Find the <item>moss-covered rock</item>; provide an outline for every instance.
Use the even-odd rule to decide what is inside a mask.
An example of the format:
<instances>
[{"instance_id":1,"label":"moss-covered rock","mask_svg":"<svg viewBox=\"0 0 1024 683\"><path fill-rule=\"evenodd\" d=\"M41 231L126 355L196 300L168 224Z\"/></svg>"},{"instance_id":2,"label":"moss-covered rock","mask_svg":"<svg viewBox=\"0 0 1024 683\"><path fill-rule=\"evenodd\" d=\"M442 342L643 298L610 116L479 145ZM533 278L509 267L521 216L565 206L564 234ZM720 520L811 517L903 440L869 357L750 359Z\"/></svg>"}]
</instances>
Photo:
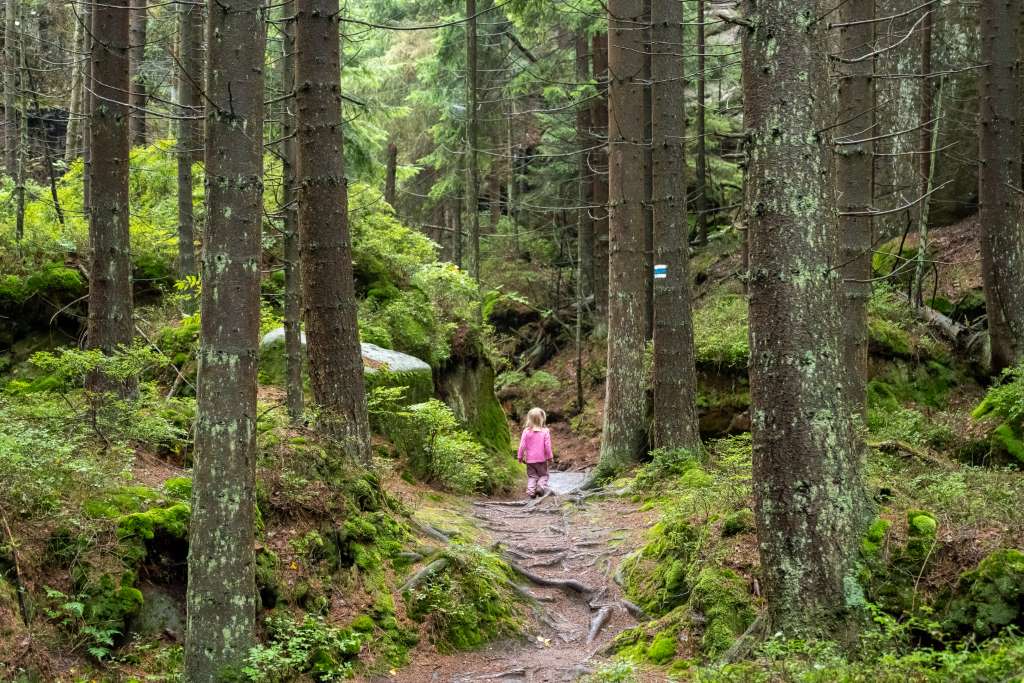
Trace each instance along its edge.
<instances>
[{"instance_id":1,"label":"moss-covered rock","mask_svg":"<svg viewBox=\"0 0 1024 683\"><path fill-rule=\"evenodd\" d=\"M962 575L954 597L950 603L946 623L949 630L962 634L973 634L980 638L992 637L1009 626L1024 627L1024 553L1015 549L1003 549L992 553L981 561L976 569Z\"/></svg>"},{"instance_id":2,"label":"moss-covered rock","mask_svg":"<svg viewBox=\"0 0 1024 683\"><path fill-rule=\"evenodd\" d=\"M671 518L658 523L651 529L649 542L639 551L630 556L624 561L620 570L625 583L625 594L651 615L663 615L687 601L691 587L688 577L700 537L699 531L686 520L679 518Z\"/></svg>"},{"instance_id":3,"label":"moss-covered rock","mask_svg":"<svg viewBox=\"0 0 1024 683\"><path fill-rule=\"evenodd\" d=\"M368 390L377 387L405 387L404 403L410 404L426 400L434 394L433 374L430 365L415 356L383 348L374 344L361 343L364 368L364 381ZM283 385L286 375L285 336L284 328L277 328L267 333L261 340L259 372L262 383ZM302 342L305 349L305 335L302 334Z\"/></svg>"},{"instance_id":4,"label":"moss-covered rock","mask_svg":"<svg viewBox=\"0 0 1024 683\"><path fill-rule=\"evenodd\" d=\"M749 508L745 508L731 513L725 517L722 524L721 533L723 537L729 537L751 532L755 531L755 519L753 511Z\"/></svg>"},{"instance_id":5,"label":"moss-covered rock","mask_svg":"<svg viewBox=\"0 0 1024 683\"><path fill-rule=\"evenodd\" d=\"M746 582L737 574L731 570L708 566L701 570L694 581L690 601L690 609L694 615L703 615L702 651L707 655L713 657L725 652L732 644L734 640L745 632L756 616Z\"/></svg>"}]
</instances>

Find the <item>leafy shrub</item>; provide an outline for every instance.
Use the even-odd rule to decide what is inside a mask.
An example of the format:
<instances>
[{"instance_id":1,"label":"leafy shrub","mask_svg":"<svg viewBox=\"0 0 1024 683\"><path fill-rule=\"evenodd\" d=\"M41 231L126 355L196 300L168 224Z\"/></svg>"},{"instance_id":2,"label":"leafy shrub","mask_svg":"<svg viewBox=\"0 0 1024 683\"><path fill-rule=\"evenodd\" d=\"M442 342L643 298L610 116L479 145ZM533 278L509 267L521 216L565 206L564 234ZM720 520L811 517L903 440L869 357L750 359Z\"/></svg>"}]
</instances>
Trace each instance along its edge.
<instances>
[{"instance_id":1,"label":"leafy shrub","mask_svg":"<svg viewBox=\"0 0 1024 683\"><path fill-rule=\"evenodd\" d=\"M72 419L67 405L47 395L22 396L13 399L0 395L0 497L22 516L49 516L60 510L64 504L79 502L97 495L125 475L130 465L130 454L125 450L118 450L102 455L90 448L90 436L77 420Z\"/></svg>"},{"instance_id":2,"label":"leafy shrub","mask_svg":"<svg viewBox=\"0 0 1024 683\"><path fill-rule=\"evenodd\" d=\"M739 295L727 295L712 297L693 312L695 359L698 364L739 370L746 367L749 356L748 323L748 311L746 299Z\"/></svg>"},{"instance_id":3,"label":"leafy shrub","mask_svg":"<svg viewBox=\"0 0 1024 683\"><path fill-rule=\"evenodd\" d=\"M471 492L477 490L484 481L486 474L485 463L488 457L482 446L468 433L459 428L459 423L453 412L441 401L433 399L426 402L412 405L402 412L395 414L388 429L401 455L406 459L409 470L416 476L457 492Z\"/></svg>"},{"instance_id":4,"label":"leafy shrub","mask_svg":"<svg viewBox=\"0 0 1024 683\"><path fill-rule=\"evenodd\" d=\"M294 621L287 617L269 617L266 622L270 643L252 648L242 670L246 680L262 683L275 683L289 681L306 674L316 681L336 681L351 677L355 660L362 647L362 637L352 631L327 625L321 617L306 615L303 621Z\"/></svg>"},{"instance_id":5,"label":"leafy shrub","mask_svg":"<svg viewBox=\"0 0 1024 683\"><path fill-rule=\"evenodd\" d=\"M1004 370L999 383L989 389L985 397L972 413L972 418L979 419L991 416L1003 420L992 432L991 439L994 445L1004 450L1024 464L1024 363L1014 368Z\"/></svg>"}]
</instances>

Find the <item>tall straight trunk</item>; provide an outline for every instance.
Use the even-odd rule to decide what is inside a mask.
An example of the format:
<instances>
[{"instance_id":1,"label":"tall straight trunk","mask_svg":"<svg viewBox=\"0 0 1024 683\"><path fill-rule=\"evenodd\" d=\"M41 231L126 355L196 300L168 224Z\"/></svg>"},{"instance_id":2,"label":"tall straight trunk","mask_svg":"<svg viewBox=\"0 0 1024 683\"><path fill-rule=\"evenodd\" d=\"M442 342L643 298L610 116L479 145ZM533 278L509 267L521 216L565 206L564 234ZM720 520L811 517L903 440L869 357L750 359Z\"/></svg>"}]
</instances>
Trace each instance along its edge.
<instances>
[{"instance_id":1,"label":"tall straight trunk","mask_svg":"<svg viewBox=\"0 0 1024 683\"><path fill-rule=\"evenodd\" d=\"M129 57L130 77L130 104L132 108L130 123L131 145L146 145L146 110L148 95L143 66L147 40L148 0L131 0L130 43Z\"/></svg>"},{"instance_id":2,"label":"tall straight trunk","mask_svg":"<svg viewBox=\"0 0 1024 683\"><path fill-rule=\"evenodd\" d=\"M112 354L120 344L130 344L133 337L133 318L131 266L129 247L129 109L125 101L128 88L129 0L111 0L94 6L92 20L94 47L92 54L93 104L91 119L90 212L89 219L90 253L87 337L89 346ZM114 385L106 378L96 374L89 379L89 388L97 391L113 389Z\"/></svg>"},{"instance_id":3,"label":"tall straight trunk","mask_svg":"<svg viewBox=\"0 0 1024 683\"><path fill-rule=\"evenodd\" d=\"M644 314L645 318L645 333L647 340L653 340L654 310L654 283L652 278L654 246L654 232L652 198L654 182L651 144L652 136L652 87L651 83L652 65L652 49L650 24L651 16L651 0L643 0L644 65L643 70L643 114L644 136L643 158L644 198L644 249L646 266Z\"/></svg>"},{"instance_id":4,"label":"tall straight trunk","mask_svg":"<svg viewBox=\"0 0 1024 683\"><path fill-rule=\"evenodd\" d=\"M708 232L706 166L706 112L705 108L706 90L706 77L705 0L696 0L697 8L696 34L697 40L697 78L696 139L697 150L695 164L697 227L697 242L702 245L707 244Z\"/></svg>"},{"instance_id":5,"label":"tall straight trunk","mask_svg":"<svg viewBox=\"0 0 1024 683\"><path fill-rule=\"evenodd\" d=\"M842 640L852 635L856 619L847 599L857 580L854 563L863 522L864 500L861 477L861 453L848 406L842 394L843 375L839 312L840 278L833 267L838 257L837 223L831 199L828 140L808 133L827 129L830 105L824 23L818 20L820 6L817 0L759 0L747 3L745 15L751 26L744 52L744 116L748 131L750 254L750 381L752 405L754 493L768 633L811 634Z\"/></svg>"},{"instance_id":6,"label":"tall straight trunk","mask_svg":"<svg viewBox=\"0 0 1024 683\"><path fill-rule=\"evenodd\" d=\"M982 43L982 65L979 87L981 171L979 187L982 265L991 351L991 370L998 372L1024 360L1024 198L1019 190L1022 170L1022 133L1020 121L1020 63L1017 58L1022 18L1021 3L1008 0L981 0L980 19Z\"/></svg>"},{"instance_id":7,"label":"tall straight trunk","mask_svg":"<svg viewBox=\"0 0 1024 683\"><path fill-rule=\"evenodd\" d=\"M638 29L643 23L643 0L612 0L608 2L609 140L609 294L606 396L603 430L598 471L613 474L638 459L645 448L646 395L645 391L644 354L646 340L645 309L645 285L649 278L644 247L644 135L643 108L644 32Z\"/></svg>"},{"instance_id":8,"label":"tall straight trunk","mask_svg":"<svg viewBox=\"0 0 1024 683\"><path fill-rule=\"evenodd\" d=\"M282 111L282 163L284 214L283 248L284 270L284 313L286 376L286 399L289 418L296 424L302 419L304 411L303 359L301 322L302 314L300 249L296 181L296 152L294 102L287 100ZM285 94L293 92L295 88L295 67L296 55L294 15L295 11L295 0L289 0L282 6L282 13L286 19L282 26L282 42L281 77L282 89Z\"/></svg>"},{"instance_id":9,"label":"tall straight trunk","mask_svg":"<svg viewBox=\"0 0 1024 683\"><path fill-rule=\"evenodd\" d=\"M397 163L397 145L393 142L389 142L387 149L387 153L385 183L384 199L391 207L395 206L396 183Z\"/></svg>"},{"instance_id":10,"label":"tall straight trunk","mask_svg":"<svg viewBox=\"0 0 1024 683\"><path fill-rule=\"evenodd\" d=\"M589 166L590 154L589 149L593 145L591 108L590 103L586 102L578 106L576 114L576 135L579 152L578 167L579 178L578 183L578 251L577 255L579 272L577 285L582 299L593 293L594 273L593 251L594 247L594 223L591 203L592 176ZM590 80L589 55L590 45L584 32L579 32L575 42L575 65L576 83L583 84Z\"/></svg>"},{"instance_id":11,"label":"tall straight trunk","mask_svg":"<svg viewBox=\"0 0 1024 683\"><path fill-rule=\"evenodd\" d=\"M18 56L17 41L18 32L17 21L17 10L19 3L12 0L6 0L5 5L5 31L3 80L4 88L4 108L5 170L12 178L16 178L18 173L19 121L17 106L17 88Z\"/></svg>"},{"instance_id":12,"label":"tall straight trunk","mask_svg":"<svg viewBox=\"0 0 1024 683\"><path fill-rule=\"evenodd\" d=\"M27 159L30 149L30 144L28 133L27 104L23 104L20 109L18 133L19 137L18 146L15 182L16 216L15 237L17 242L21 242L24 236L26 196L26 175ZM22 80L23 89L29 89L29 73L26 62L26 49L24 37L25 30L21 30L18 35L17 56L17 68ZM44 154L48 159L49 152L45 138L43 142ZM60 216L60 205L55 202L55 210Z\"/></svg>"},{"instance_id":13,"label":"tall straight trunk","mask_svg":"<svg viewBox=\"0 0 1024 683\"><path fill-rule=\"evenodd\" d=\"M452 239L453 243L452 251L453 253L453 262L457 267L462 268L463 262L463 235L462 214L464 202L457 201L455 205L452 209L453 233Z\"/></svg>"},{"instance_id":14,"label":"tall straight trunk","mask_svg":"<svg viewBox=\"0 0 1024 683\"><path fill-rule=\"evenodd\" d=\"M593 77L597 83L598 95L593 101L592 115L594 150L590 160L592 208L594 219L594 236L593 259L595 310L595 325L603 329L606 325L609 297L609 216L608 137L608 33L594 35L592 42Z\"/></svg>"},{"instance_id":15,"label":"tall straight trunk","mask_svg":"<svg viewBox=\"0 0 1024 683\"><path fill-rule=\"evenodd\" d=\"M184 673L187 681L216 681L241 664L254 643L256 607L255 568L255 526L256 400L260 310L260 267L263 206L262 202L265 22L261 0L235 0L231 4L209 3L207 93L212 104L206 110L206 189L207 215L202 264L201 324L192 505L188 567L187 608Z\"/></svg>"},{"instance_id":16,"label":"tall straight trunk","mask_svg":"<svg viewBox=\"0 0 1024 683\"><path fill-rule=\"evenodd\" d=\"M654 446L668 448L695 448L700 444L696 405L696 379L693 344L686 208L684 89L684 66L681 54L683 41L683 8L679 0L653 0L651 10L652 66L652 107L653 231L655 264L667 266L665 276L654 280L654 400Z\"/></svg>"},{"instance_id":17,"label":"tall straight trunk","mask_svg":"<svg viewBox=\"0 0 1024 683\"><path fill-rule=\"evenodd\" d=\"M869 214L873 204L874 144L869 141L848 144L855 140L865 140L874 136L874 61L868 56L874 48L874 0L850 0L839 7L839 22L845 24L839 30L839 56L842 61L837 62L839 97L836 156L836 178L838 201L841 276L844 280L840 299L846 396L853 413L862 413L866 410L868 370L868 345L867 306L871 293L873 221Z\"/></svg>"},{"instance_id":18,"label":"tall straight trunk","mask_svg":"<svg viewBox=\"0 0 1024 683\"><path fill-rule=\"evenodd\" d=\"M177 146L178 273L181 278L197 274L195 243L192 164L199 141L196 134L197 124L196 118L200 113L198 100L200 96L198 85L202 80L199 53L201 49L202 9L198 4L183 2L178 7L178 61L180 65L177 87L181 118L177 125Z\"/></svg>"},{"instance_id":19,"label":"tall straight trunk","mask_svg":"<svg viewBox=\"0 0 1024 683\"><path fill-rule=\"evenodd\" d=\"M478 283L480 279L479 198L478 136L478 96L479 80L477 64L478 41L477 34L477 9L476 0L466 0L466 15L467 19L466 32L467 72L466 78L467 124L467 210L470 221L470 251L472 276Z\"/></svg>"},{"instance_id":20,"label":"tall straight trunk","mask_svg":"<svg viewBox=\"0 0 1024 683\"><path fill-rule=\"evenodd\" d=\"M296 180L299 202L300 256L310 377L314 397L322 411L322 424L344 453L360 462L369 462L370 441L361 352L356 317L356 306L347 207L347 189L344 171L340 82L341 64L337 18L339 9L338 0L296 0L296 102L297 157Z\"/></svg>"},{"instance_id":21,"label":"tall straight trunk","mask_svg":"<svg viewBox=\"0 0 1024 683\"><path fill-rule=\"evenodd\" d=\"M492 234L496 234L501 212L501 186L497 160L492 163L492 168L488 178L489 190L489 229Z\"/></svg>"},{"instance_id":22,"label":"tall straight trunk","mask_svg":"<svg viewBox=\"0 0 1024 683\"><path fill-rule=\"evenodd\" d=\"M64 159L69 165L81 152L85 97L84 92L84 76L88 62L85 53L88 16L88 3L82 2L75 10L75 19L73 39L73 59L68 126L65 138L65 146Z\"/></svg>"},{"instance_id":23,"label":"tall straight trunk","mask_svg":"<svg viewBox=\"0 0 1024 683\"><path fill-rule=\"evenodd\" d=\"M178 60L180 67L177 72L177 84L180 113L183 118L179 123L179 127L188 127L188 138L191 142L191 163L203 162L204 158L204 103L203 92L205 85L204 31L206 27L205 14L205 6L203 0L179 0L179 21L191 21L190 26L179 28L179 51Z\"/></svg>"}]
</instances>

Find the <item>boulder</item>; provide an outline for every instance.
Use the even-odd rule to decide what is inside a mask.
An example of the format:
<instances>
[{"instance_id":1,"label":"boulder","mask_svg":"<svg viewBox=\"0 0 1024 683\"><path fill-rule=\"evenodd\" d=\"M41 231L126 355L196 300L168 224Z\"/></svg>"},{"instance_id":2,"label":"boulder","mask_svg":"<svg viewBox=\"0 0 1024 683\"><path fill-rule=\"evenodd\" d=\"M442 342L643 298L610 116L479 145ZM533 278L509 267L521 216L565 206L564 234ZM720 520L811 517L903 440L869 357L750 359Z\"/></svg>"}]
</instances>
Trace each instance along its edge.
<instances>
[{"instance_id":1,"label":"boulder","mask_svg":"<svg viewBox=\"0 0 1024 683\"><path fill-rule=\"evenodd\" d=\"M367 343L361 343L364 368L364 380L368 390L379 386L406 387L406 403L414 403L424 401L432 397L434 393L432 371L429 364L414 356ZM262 339L260 345L260 380L268 384L283 384L286 375L285 342L285 331L282 327L269 331ZM301 340L304 350L306 341L304 332Z\"/></svg>"}]
</instances>

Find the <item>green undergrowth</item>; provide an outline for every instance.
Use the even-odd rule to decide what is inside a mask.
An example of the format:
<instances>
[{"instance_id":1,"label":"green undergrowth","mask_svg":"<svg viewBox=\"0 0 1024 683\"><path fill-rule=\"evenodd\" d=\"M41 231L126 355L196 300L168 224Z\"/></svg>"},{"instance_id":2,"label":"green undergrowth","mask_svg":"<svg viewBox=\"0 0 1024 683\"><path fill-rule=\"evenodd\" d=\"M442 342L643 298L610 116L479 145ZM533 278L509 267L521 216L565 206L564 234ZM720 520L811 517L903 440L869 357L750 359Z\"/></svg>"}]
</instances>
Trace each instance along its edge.
<instances>
[{"instance_id":1,"label":"green undergrowth","mask_svg":"<svg viewBox=\"0 0 1024 683\"><path fill-rule=\"evenodd\" d=\"M756 601L749 590L748 566L734 564L737 551L753 542L752 512L748 509L750 492L750 439L748 434L710 442L705 453L677 450L655 450L651 461L638 470L628 489L634 498L659 511L660 519L649 531L647 543L624 560L617 573L626 595L653 619L616 637L613 647L621 657L637 662L645 662L677 669L688 667L690 661L719 656L749 625L756 613Z\"/></svg>"},{"instance_id":2,"label":"green undergrowth","mask_svg":"<svg viewBox=\"0 0 1024 683\"><path fill-rule=\"evenodd\" d=\"M1024 464L1024 364L1004 371L996 385L989 389L984 398L972 413L972 417L976 420L987 419L996 425L989 430L989 443L992 450L1007 457L1018 464Z\"/></svg>"},{"instance_id":3,"label":"green undergrowth","mask_svg":"<svg viewBox=\"0 0 1024 683\"><path fill-rule=\"evenodd\" d=\"M513 571L496 554L476 546L453 542L445 549L424 559L424 563L441 567L425 579L404 591L409 614L413 619L424 623L433 643L442 652L475 649L498 637L516 634L523 628L523 621L519 595L512 589Z\"/></svg>"},{"instance_id":4,"label":"green undergrowth","mask_svg":"<svg viewBox=\"0 0 1024 683\"><path fill-rule=\"evenodd\" d=\"M112 680L147 668L173 681L180 668L180 649L161 639L164 629L181 638L192 486L187 469L167 479L162 455L187 465L195 410L194 398L166 398L167 389L149 380L165 367L163 358L144 349L130 349L108 358L83 350L43 355L36 360L49 379L47 390L10 382L0 396L0 495L19 549L20 575L31 587L26 596L30 615L53 634L48 646L69 654L91 678ZM333 445L309 428L292 426L283 411L260 403L257 422L256 579L263 639L250 658L248 681L329 680L357 671L384 671L404 665L425 632L440 649L475 647L494 637L515 632L520 625L506 565L474 545L461 509L433 523L463 538L456 548L442 547L419 531L422 524L383 487L381 476L399 463L385 453L369 471L344 460ZM452 566L426 594L413 600L420 611L399 607L400 586L418 556L448 556ZM463 447L487 466L482 446L459 428L450 411L434 400L428 409L443 414L443 429L422 431L408 442L408 448ZM107 395L88 395L80 388L85 375L99 367L116 376L142 378L136 395L128 399ZM16 592L9 589L14 558L7 543L0 545L0 614L18 615ZM141 630L168 601L167 625ZM449 464L452 481L471 471L462 461ZM338 621L334 616L342 605L357 605L357 614Z\"/></svg>"},{"instance_id":5,"label":"green undergrowth","mask_svg":"<svg viewBox=\"0 0 1024 683\"><path fill-rule=\"evenodd\" d=\"M1024 654L1016 639L1024 625L1024 554L1020 551L1024 516L1018 502L1024 494L1024 478L1016 468L974 466L943 457L957 442L951 432L914 408L900 407L883 423L873 423L869 440L897 440L920 452L873 451L867 461L867 481L878 515L862 536L859 579L872 620L865 626L863 647L848 655L832 644L769 640L742 665L712 666L754 619L761 605L750 589L758 572L750 474L751 443L749 434L708 442L704 452L659 450L636 472L627 489L636 501L660 514L644 545L622 561L617 574L625 595L651 618L617 636L612 647L621 666L621 680L652 666L685 680L791 680L795 681L942 680L974 680L964 672L1012 671ZM878 662L886 661L897 674L890 675Z\"/></svg>"}]
</instances>

